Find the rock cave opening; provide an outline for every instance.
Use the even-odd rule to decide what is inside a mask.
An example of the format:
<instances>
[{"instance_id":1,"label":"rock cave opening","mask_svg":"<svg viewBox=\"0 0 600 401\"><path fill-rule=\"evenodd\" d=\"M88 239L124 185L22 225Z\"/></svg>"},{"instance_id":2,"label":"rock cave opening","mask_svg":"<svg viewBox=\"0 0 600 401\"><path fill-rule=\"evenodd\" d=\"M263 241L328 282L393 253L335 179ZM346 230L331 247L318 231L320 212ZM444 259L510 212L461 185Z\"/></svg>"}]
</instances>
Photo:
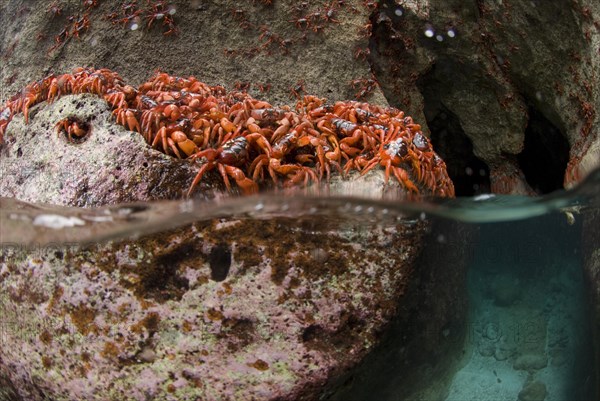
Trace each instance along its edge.
<instances>
[{"instance_id":1,"label":"rock cave opening","mask_svg":"<svg viewBox=\"0 0 600 401\"><path fill-rule=\"evenodd\" d=\"M570 145L562 131L556 126L539 110L530 104L528 108L529 120L525 131L524 148L517 158L520 167L524 174L528 184L539 194L546 194L563 188L563 180L569 158Z\"/></svg>"},{"instance_id":2,"label":"rock cave opening","mask_svg":"<svg viewBox=\"0 0 600 401\"><path fill-rule=\"evenodd\" d=\"M442 104L431 101L424 94L425 106L424 110L428 126L431 132L431 140L437 152L447 164L448 173L455 185L456 196L473 196L491 191L489 168L485 162L480 159L474 154L472 142L465 133L460 123L459 117Z\"/></svg>"}]
</instances>

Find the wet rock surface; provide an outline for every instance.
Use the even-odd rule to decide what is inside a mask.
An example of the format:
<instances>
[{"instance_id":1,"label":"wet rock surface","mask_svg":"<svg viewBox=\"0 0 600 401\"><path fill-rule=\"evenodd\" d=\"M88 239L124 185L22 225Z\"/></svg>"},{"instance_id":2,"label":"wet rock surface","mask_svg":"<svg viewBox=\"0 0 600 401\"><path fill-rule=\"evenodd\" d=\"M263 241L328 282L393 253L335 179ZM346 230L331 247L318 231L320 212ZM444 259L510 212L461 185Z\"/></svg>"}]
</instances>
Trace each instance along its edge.
<instances>
[{"instance_id":1,"label":"wet rock surface","mask_svg":"<svg viewBox=\"0 0 600 401\"><path fill-rule=\"evenodd\" d=\"M142 400L249 399L278 400L315 399L336 378L356 364L378 343L379 333L395 313L410 278L424 228L421 222L355 229L345 226L344 221L301 221L282 218L265 221L220 219L129 242L100 246L38 249L34 252L4 251L0 259L1 310L5 325L0 370L23 400L43 400L45 395L54 400Z\"/></svg>"},{"instance_id":2,"label":"wet rock surface","mask_svg":"<svg viewBox=\"0 0 600 401\"><path fill-rule=\"evenodd\" d=\"M110 12L123 12L115 1L101 1L91 12L91 27L49 52L69 16L81 13L81 1L64 1L62 14L54 17L50 9L20 0L9 0L0 5L1 101L6 100L26 84L51 72L62 73L86 64L118 70L129 82L143 82L150 67L231 87L249 85L252 94L278 104L290 103L290 89L338 100L366 94L370 102L403 108L430 132L433 143L447 161L463 196L490 188L499 193L542 193L571 184L598 162L597 118L598 4L592 0L549 2L427 1L381 2L378 9L360 1L347 1L322 28L304 28L300 18L318 10L298 10L299 2L247 2L174 2L179 35L165 36L158 26L136 30L104 19ZM421 226L399 226L384 234L375 230L352 237L347 227L323 229L294 229L290 222L276 221L249 228L247 222L224 221L177 230L168 236L85 249L38 250L27 253L3 253L0 274L3 314L16 327L0 355L2 373L26 399L70 399L143 398L180 399L187 397L240 397L229 392L241 384L256 399L316 398L329 380L357 362L377 343L377 334L396 309L420 242ZM54 120L24 125L21 116L10 122L28 135L13 140L1 150L31 161L31 170L3 162L3 195L29 201L94 206L115 202L171 198L189 186L196 169L150 150L141 139L121 128L105 137L91 136L79 145L65 144L53 129ZM78 148L101 143L115 152L102 174L95 174L106 160L101 154L89 160L77 159ZM99 112L80 116L96 128L107 128L108 110L101 100L83 97L85 103ZM21 142L43 139L35 152L18 155ZM598 283L595 253L591 252L587 264L592 283ZM335 257L316 242L339 238ZM66 96L49 107L75 107L78 101ZM437 343L440 333L460 333L444 327L426 340L430 347ZM405 246L392 249L386 241L395 236ZM246 234L263 227L265 231L246 242ZM296 246L313 235L310 250ZM588 226L589 238L596 238L595 223ZM232 298L253 301L233 307ZM600 304L597 287L592 289L596 306ZM203 387L205 377L210 377L215 386ZM361 254L347 244L357 242ZM326 304L325 314L314 312ZM371 71L381 87L373 85ZM141 260L144 271L134 268Z\"/></svg>"}]
</instances>

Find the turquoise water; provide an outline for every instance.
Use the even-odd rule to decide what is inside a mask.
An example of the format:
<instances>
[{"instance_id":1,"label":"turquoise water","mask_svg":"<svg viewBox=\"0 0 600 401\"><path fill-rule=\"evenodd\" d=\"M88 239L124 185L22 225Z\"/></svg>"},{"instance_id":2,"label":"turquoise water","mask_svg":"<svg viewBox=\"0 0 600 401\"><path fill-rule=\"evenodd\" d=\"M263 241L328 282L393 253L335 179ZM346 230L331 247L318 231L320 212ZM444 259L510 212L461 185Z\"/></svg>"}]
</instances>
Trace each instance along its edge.
<instances>
[{"instance_id":1,"label":"turquoise water","mask_svg":"<svg viewBox=\"0 0 600 401\"><path fill-rule=\"evenodd\" d=\"M468 272L469 320L467 333L465 366L455 374L447 401L516 400L525 387L545 389L547 401L591 400L594 376L589 311L583 276L580 243L581 227L579 218L571 225L564 214L555 213L544 216L510 223L491 223L478 226L479 234Z\"/></svg>"}]
</instances>

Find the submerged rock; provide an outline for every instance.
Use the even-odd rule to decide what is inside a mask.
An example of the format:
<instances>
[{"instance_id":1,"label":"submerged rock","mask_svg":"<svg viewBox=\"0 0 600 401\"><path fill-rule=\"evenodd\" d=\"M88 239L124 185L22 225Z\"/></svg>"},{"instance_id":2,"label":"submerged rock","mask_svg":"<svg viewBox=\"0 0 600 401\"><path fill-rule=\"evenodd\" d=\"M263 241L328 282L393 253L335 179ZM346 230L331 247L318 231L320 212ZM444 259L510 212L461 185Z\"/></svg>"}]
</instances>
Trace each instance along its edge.
<instances>
[{"instance_id":1,"label":"submerged rock","mask_svg":"<svg viewBox=\"0 0 600 401\"><path fill-rule=\"evenodd\" d=\"M535 380L525 384L521 390L518 395L518 401L544 401L548 393L545 384L539 381Z\"/></svg>"},{"instance_id":2,"label":"submerged rock","mask_svg":"<svg viewBox=\"0 0 600 401\"><path fill-rule=\"evenodd\" d=\"M119 243L34 246L31 250L15 244L3 247L0 257L0 311L6 322L5 346L0 351L0 376L7 378L19 396L28 400L77 400L81 399L120 400L170 399L177 400L224 400L247 399L276 400L315 399L325 391L335 391L342 375L347 375L379 342L379 334L397 312L414 269L427 223L421 220L378 220L313 217L309 214L301 218L276 217L263 220L240 217L203 221L182 228ZM139 134L127 131L115 123L106 102L93 95L64 96L51 104L43 103L30 109L28 125L19 114L10 123L1 152L6 176L0 184L0 195L31 202L84 207L182 197L199 167L152 150ZM384 170L376 169L363 177L352 176L350 180L332 179L330 191L341 195L384 196L388 189L404 190L393 180L384 192ZM65 132L54 127L66 117L88 124L88 135L69 141ZM217 173L202 182L204 194L222 185Z\"/></svg>"},{"instance_id":3,"label":"submerged rock","mask_svg":"<svg viewBox=\"0 0 600 401\"><path fill-rule=\"evenodd\" d=\"M581 217L583 221L582 240L582 251L584 275L588 284L587 295L590 302L590 317L593 340L593 344L591 364L594 368L591 374L594 375L594 380L590 380L590 389L584 389L597 398L600 394L600 245L600 229L600 212L596 207L596 210L586 211Z\"/></svg>"},{"instance_id":4,"label":"submerged rock","mask_svg":"<svg viewBox=\"0 0 600 401\"><path fill-rule=\"evenodd\" d=\"M424 228L424 222L404 222L384 227L349 228L343 221L301 221L279 218L266 221L225 219L194 224L189 227L121 243L80 247L36 249L32 252L6 248L0 256L0 311L6 324L0 356L0 376L6 376L24 400L42 400L42 393L54 400L145 400L149 398L165 400L227 400L250 399L273 400L315 399L333 379L357 364L378 342L378 334L394 314L410 277Z\"/></svg>"}]
</instances>

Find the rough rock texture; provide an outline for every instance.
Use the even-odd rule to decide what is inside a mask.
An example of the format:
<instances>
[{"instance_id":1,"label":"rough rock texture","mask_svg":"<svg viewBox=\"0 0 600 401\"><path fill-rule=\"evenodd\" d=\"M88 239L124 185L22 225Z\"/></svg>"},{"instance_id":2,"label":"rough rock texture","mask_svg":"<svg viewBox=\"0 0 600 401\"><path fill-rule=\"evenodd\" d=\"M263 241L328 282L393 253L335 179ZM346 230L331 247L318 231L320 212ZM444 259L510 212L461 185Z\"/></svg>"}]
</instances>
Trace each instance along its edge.
<instances>
[{"instance_id":1,"label":"rough rock texture","mask_svg":"<svg viewBox=\"0 0 600 401\"><path fill-rule=\"evenodd\" d=\"M142 136L135 132L128 131L116 124L107 103L95 95L65 96L50 105L41 104L31 110L30 123L26 125L22 114L15 117L5 138L6 142L0 150L2 179L0 187L0 196L11 197L24 201L63 205L88 207L139 201L180 198L185 192L199 168L191 163L179 160L152 149L145 142ZM66 117L75 117L90 124L90 132L82 143L69 143L64 132L57 134L56 123ZM201 183L205 189L217 182L207 179Z\"/></svg>"},{"instance_id":2,"label":"rough rock texture","mask_svg":"<svg viewBox=\"0 0 600 401\"><path fill-rule=\"evenodd\" d=\"M20 0L10 0L2 3L0 39L3 65L1 78L5 89L4 100L36 77L42 77L51 70L62 74L80 66L106 67L119 72L127 82L138 85L147 79L153 69L160 69L179 76L193 75L211 85L222 84L231 89L235 83L251 83L250 94L261 96L272 103L285 104L295 97L290 95L290 89L303 79L306 92L338 100L352 98L356 91L349 84L350 80L368 76L370 67L367 61L354 59L355 48L368 46L368 39L361 37L359 29L368 22L369 10L359 1L350 1L334 15L339 22L322 23L323 29L318 33L296 27L295 22L303 12L316 12L321 5L316 3L297 10L301 5L294 1L274 1L271 6L259 1L242 3L233 1L172 1L176 11L174 18L180 34L166 37L158 21L150 29L144 28L133 31L126 26L105 20L106 16L114 12L121 13L121 5L125 2L102 0L98 1L98 7L91 10L89 31L82 34L80 40L72 37L62 46L50 52L54 39L66 25L68 16L84 12L79 0L60 1L63 6L61 15L53 18L47 6ZM271 89L265 93L259 91L258 84L271 85ZM372 101L386 104L379 91ZM260 49L273 35L278 36L264 48ZM46 36L40 40L35 39L40 33ZM282 46L277 42L279 38L286 41Z\"/></svg>"},{"instance_id":3,"label":"rough rock texture","mask_svg":"<svg viewBox=\"0 0 600 401\"><path fill-rule=\"evenodd\" d=\"M39 249L27 253L5 249L0 257L0 312L3 318L3 345L0 351L0 376L7 377L23 400L43 400L44 395L53 400L276 400L315 399L335 379L362 359L378 341L378 334L394 313L411 275L425 224L419 221L382 226L348 227L344 220L278 218L263 221L223 219L194 224L190 227L121 243L87 248Z\"/></svg>"},{"instance_id":4,"label":"rough rock texture","mask_svg":"<svg viewBox=\"0 0 600 401\"><path fill-rule=\"evenodd\" d=\"M594 342L595 380L593 381L596 385L595 395L600 395L600 245L600 229L600 211L597 209L586 213L583 217L582 246L583 255L584 271L587 283L589 283L588 294L590 301L590 318Z\"/></svg>"},{"instance_id":5,"label":"rough rock texture","mask_svg":"<svg viewBox=\"0 0 600 401\"><path fill-rule=\"evenodd\" d=\"M346 377L380 340L379 335L404 302L404 291L410 279L423 276L412 274L426 224L419 220L383 226L362 219L356 225L337 215L327 220L322 218L254 220L225 218L118 244L83 247L37 246L32 252L5 245L0 256L0 310L5 327L0 357L0 376L7 379L17 398L40 401L45 396L55 400L146 400L244 399L279 400L315 399L325 392L338 391L340 377ZM105 102L94 95L66 96L49 105L43 103L31 109L29 125L20 117L12 121L0 154L4 163L0 195L32 202L88 207L180 197L199 168L192 163L180 161L149 148L140 136L116 125ZM439 281L439 273L421 277L432 287L423 295L443 292L446 301L423 321L406 305L399 327L414 319L435 335L423 341L415 332L407 336L415 349L428 348L440 359L452 349L437 350L438 335L452 311L458 339L466 310L455 293L463 282L461 262L447 280ZM377 197L383 186L383 170L376 170L364 177L331 181L331 193ZM65 117L75 117L91 126L83 141L70 142L53 127ZM415 366L426 363L423 353L416 356L409 352L404 359ZM420 297L413 285L410 304ZM216 184L207 179L204 192ZM435 268L444 268L438 259Z\"/></svg>"},{"instance_id":6,"label":"rough rock texture","mask_svg":"<svg viewBox=\"0 0 600 401\"><path fill-rule=\"evenodd\" d=\"M62 74L84 64L118 70L128 82L140 83L154 67L181 76L194 75L210 84L223 84L227 87L250 85L250 93L276 104L288 103L293 87L302 93L302 81L307 92L339 101L364 93L370 102L392 105L408 112L431 133L434 145L448 164L460 195L490 190L505 193L545 193L579 181L598 161L598 151L590 151L594 142L598 148L598 89L600 5L595 0L525 1L456 0L366 1L345 1L343 6L328 8L317 2L274 1L234 2L173 1L178 35L165 36L159 19L146 29L147 19L136 20L141 29L131 30L127 24L112 24L106 17L115 12L119 20L126 16L117 1L102 0L89 12L90 28L78 38L71 36L50 52L56 38L68 24L68 17L84 13L80 0L61 1L62 13L55 17L48 7L22 0L3 1L0 17L0 45L3 69L0 73L4 101L33 79L52 71ZM270 84L270 92L260 92Z\"/></svg>"},{"instance_id":7,"label":"rough rock texture","mask_svg":"<svg viewBox=\"0 0 600 401\"><path fill-rule=\"evenodd\" d=\"M599 39L598 28L599 4L593 0L546 2L432 0L382 1L378 8L366 6L369 2L349 1L321 29L303 28L302 16L314 13L321 4L312 3L307 10L297 1L251 2L174 1L179 36L164 36L157 20L150 29L131 30L102 19L112 12L119 12L120 2L105 0L90 12L91 26L79 39L70 36L65 45L48 52L70 16L83 13L80 0L61 1L62 13L54 18L45 4L23 0L7 0L0 5L0 100L6 100L24 85L52 71L62 73L84 64L118 70L127 81L140 83L151 69L159 68L177 75L194 75L209 83L232 87L252 82L251 94L279 104L290 103L290 87L301 90L301 79L307 92L334 100L350 98L364 89L365 80L352 89L350 80L371 78L371 68L383 90L375 88L368 101L402 108L431 131L434 146L445 156L456 183L463 182L462 195L492 188L496 192L547 192L562 186L568 159L574 160L566 178L568 184L577 178L578 156L587 170L598 162L597 124ZM28 322L22 333L23 352L17 347L3 348L3 373L12 374L24 392L33 391L23 377L37 384L34 397L42 398L44 389L58 380L56 353L60 341L68 341L76 352L63 358L80 358L65 371L72 386L94 378L92 369L122 368L124 373L140 372L139 391L150 394L156 388L175 397L183 381L196 383L200 359L215 361L201 352L218 350L235 336L218 337L221 332L245 333L246 323L236 328L236 316L228 316L227 291L249 291L234 272L244 269L232 244L233 260L227 281L210 280L210 260L185 268L187 251L162 240L163 251L150 246L147 264L151 273L172 259L191 279L161 281L162 275L137 277L128 269L125 256L137 258L124 251L119 268L93 271L92 264L79 257L89 255L91 262L100 254L65 251L74 263L66 266L58 262L61 255L40 253L25 257L26 263L16 266L12 255L6 255L0 279L6 287L1 294L23 300L2 305L19 308L19 317L35 315L35 304L40 316L48 315L48 330L58 328L51 337ZM156 170L177 178L185 188L191 176L172 173L159 155L150 154L132 137L122 157L146 174L143 184L115 173L115 180L128 183L141 199L164 197L145 185ZM359 360L348 351L366 338L369 342L355 353L364 356L383 317L378 317L351 348L323 346L321 339L346 337L322 336L318 328L309 330L301 341L312 361L324 361L337 349L342 368ZM191 318L196 326L183 325L182 316L165 311L175 297L188 301L200 285L213 303ZM231 381L270 376L273 370L288 371L257 353L245 360L221 360L255 376L231 374ZM57 173L56 178L65 182L62 188L51 180L45 202L76 195L76 185L84 184L80 174ZM332 311L335 320L322 322L321 329L336 332L336 322L345 321L349 326L366 313L349 294L358 294L352 289L337 294L357 309L347 315ZM294 304L290 299L283 315L298 323L284 333L297 335L313 324L305 313L311 303ZM209 328L206 346L180 341L178 357L166 351L187 327L192 331L202 324ZM87 177L108 192L80 204L106 203L127 195L109 177ZM301 391L282 375L255 398L264 399L280 390L291 396ZM270 300L294 286L291 280L277 285L266 279L259 292ZM62 280L72 274L93 284L88 290L78 286L49 288L43 287ZM36 172L29 172L20 192L11 194L32 201ZM116 338L99 355L86 352L86 346L110 334ZM115 294L122 294L126 312L107 308ZM251 268L270 275L266 260L259 254ZM323 382L330 377L326 367L308 364ZM245 342L243 333L231 348L242 355L262 349L235 349ZM192 255L209 259L213 246L194 244L203 250ZM59 270L55 281L45 281L37 274ZM170 366L175 374L164 382L155 378ZM254 329L269 320L253 310ZM115 293L103 293L98 283L112 283ZM92 310L81 306L83 297L96 299ZM259 331L252 337L266 347L272 346ZM44 133L54 146L60 138L51 138L52 127L46 125ZM76 160L66 152L56 152L50 157ZM115 144L130 134L121 130L114 134ZM148 168L135 163L141 155L151 161ZM102 332L112 323L126 332ZM18 368L13 362L24 361L36 369ZM9 270L25 273L11 278L17 280L9 285ZM182 237L203 234L190 228ZM269 92L260 92L259 85L273 85ZM102 126L102 112L91 121ZM117 377L116 393L126 375ZM376 310L392 313L389 305ZM391 260L389 247L381 253ZM432 39L423 33L432 27ZM367 37L370 23L374 35ZM326 285L317 280L319 290ZM271 324L281 324L279 316ZM11 124L22 124L17 117Z\"/></svg>"},{"instance_id":8,"label":"rough rock texture","mask_svg":"<svg viewBox=\"0 0 600 401\"><path fill-rule=\"evenodd\" d=\"M570 185L586 172L585 168L578 174L578 160L588 152L589 146L598 139L598 97L600 93L596 73L600 61L599 48L600 4L593 0L548 2L538 1L486 1L435 0L402 2L402 6L394 6L392 1L383 3L390 6L380 13L374 35L375 48L373 61L377 77L389 102L409 112L418 120L422 120L420 112L426 118L434 142L453 170L451 176L458 185L457 178L472 175L471 183L490 187L494 192L545 193L562 187L563 180ZM489 168L489 183L477 178L480 168L486 176ZM570 158L572 164L565 177L565 166ZM384 40L395 36L397 40Z\"/></svg>"},{"instance_id":9,"label":"rough rock texture","mask_svg":"<svg viewBox=\"0 0 600 401\"><path fill-rule=\"evenodd\" d=\"M519 401L542 401L546 398L547 392L545 384L541 382L537 381L532 381L525 384L523 388L519 393L518 398Z\"/></svg>"},{"instance_id":10,"label":"rough rock texture","mask_svg":"<svg viewBox=\"0 0 600 401\"><path fill-rule=\"evenodd\" d=\"M325 399L333 401L390 400L416 401L425 400L445 400L448 395L449 386L455 373L463 362L465 343L469 325L467 319L468 303L463 294L467 294L466 283L467 266L474 251L470 247L477 235L477 230L470 226L451 221L435 220L424 242L424 250L415 263L417 272L407 286L397 314L379 345L365 359L356 370L350 372L339 380L340 386Z\"/></svg>"}]
</instances>

